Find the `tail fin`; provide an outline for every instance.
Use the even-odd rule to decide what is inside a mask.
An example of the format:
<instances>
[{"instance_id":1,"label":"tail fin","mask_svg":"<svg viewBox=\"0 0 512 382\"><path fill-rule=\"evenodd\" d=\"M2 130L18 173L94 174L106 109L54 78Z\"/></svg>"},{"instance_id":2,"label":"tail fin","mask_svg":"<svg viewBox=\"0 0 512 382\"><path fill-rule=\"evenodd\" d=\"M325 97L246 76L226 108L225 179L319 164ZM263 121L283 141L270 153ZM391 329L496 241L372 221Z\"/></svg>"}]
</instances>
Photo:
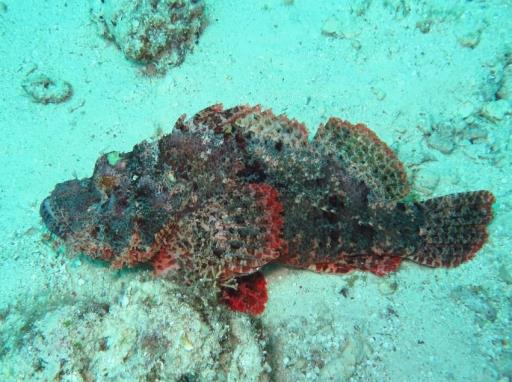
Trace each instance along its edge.
<instances>
[{"instance_id":1,"label":"tail fin","mask_svg":"<svg viewBox=\"0 0 512 382\"><path fill-rule=\"evenodd\" d=\"M448 195L413 204L415 208L421 210L423 217L419 227L420 242L413 253L407 255L406 258L420 264L432 267L454 267L473 258L478 250L482 247L487 238L487 226L492 219L492 205L495 200L493 194L488 191L477 191Z\"/></svg>"}]
</instances>

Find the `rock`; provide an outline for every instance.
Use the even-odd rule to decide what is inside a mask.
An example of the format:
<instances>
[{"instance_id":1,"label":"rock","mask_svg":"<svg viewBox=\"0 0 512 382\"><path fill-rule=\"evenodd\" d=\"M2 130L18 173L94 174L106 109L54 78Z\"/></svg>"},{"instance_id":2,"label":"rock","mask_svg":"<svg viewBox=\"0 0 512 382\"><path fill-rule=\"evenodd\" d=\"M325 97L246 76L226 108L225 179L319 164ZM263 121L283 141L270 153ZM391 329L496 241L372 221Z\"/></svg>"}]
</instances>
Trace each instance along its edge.
<instances>
[{"instance_id":1,"label":"rock","mask_svg":"<svg viewBox=\"0 0 512 382\"><path fill-rule=\"evenodd\" d=\"M452 134L445 129L437 130L433 131L431 135L427 137L427 145L432 148L437 150L444 154L448 154L452 153L455 147L454 138Z\"/></svg>"},{"instance_id":2,"label":"rock","mask_svg":"<svg viewBox=\"0 0 512 382\"><path fill-rule=\"evenodd\" d=\"M171 66L176 66L182 63L187 52L191 50L206 25L206 18L204 12L205 5L203 0L151 0L144 1L122 0L93 0L92 14L94 19L98 24L103 35L114 42L120 48L127 58L141 64L154 64L150 67L163 74Z\"/></svg>"},{"instance_id":3,"label":"rock","mask_svg":"<svg viewBox=\"0 0 512 382\"><path fill-rule=\"evenodd\" d=\"M473 49L474 48L479 44L481 36L482 31L479 29L473 31L467 32L461 35L457 38L458 41L461 46Z\"/></svg>"},{"instance_id":4,"label":"rock","mask_svg":"<svg viewBox=\"0 0 512 382\"><path fill-rule=\"evenodd\" d=\"M457 108L457 114L459 118L465 119L471 116L477 111L478 107L479 106L477 106L471 102L467 101L465 101L460 104Z\"/></svg>"},{"instance_id":5,"label":"rock","mask_svg":"<svg viewBox=\"0 0 512 382\"><path fill-rule=\"evenodd\" d=\"M512 64L510 64L505 67L503 74L503 77L500 84L500 88L498 89L497 94L496 94L499 99L512 100Z\"/></svg>"},{"instance_id":6,"label":"rock","mask_svg":"<svg viewBox=\"0 0 512 382\"><path fill-rule=\"evenodd\" d=\"M511 114L512 110L510 103L504 99L500 99L500 100L489 102L484 105L480 111L481 115L488 120L495 123L499 121L503 120L506 114Z\"/></svg>"},{"instance_id":7,"label":"rock","mask_svg":"<svg viewBox=\"0 0 512 382\"><path fill-rule=\"evenodd\" d=\"M67 100L72 96L73 92L72 86L68 82L58 79L52 79L43 74L34 74L26 78L22 83L22 87L26 93L26 94L30 96L34 102L45 104L54 103L61 103Z\"/></svg>"},{"instance_id":8,"label":"rock","mask_svg":"<svg viewBox=\"0 0 512 382\"><path fill-rule=\"evenodd\" d=\"M471 126L467 128L466 128L463 133L463 137L468 140L472 143L477 143L486 141L488 136L488 131L484 128L480 126Z\"/></svg>"},{"instance_id":9,"label":"rock","mask_svg":"<svg viewBox=\"0 0 512 382\"><path fill-rule=\"evenodd\" d=\"M486 22L474 14L469 13L465 14L466 13L462 14L460 19L461 23L455 27L455 34L459 43L462 47L473 49L480 43L481 37L483 31L487 26Z\"/></svg>"}]
</instances>

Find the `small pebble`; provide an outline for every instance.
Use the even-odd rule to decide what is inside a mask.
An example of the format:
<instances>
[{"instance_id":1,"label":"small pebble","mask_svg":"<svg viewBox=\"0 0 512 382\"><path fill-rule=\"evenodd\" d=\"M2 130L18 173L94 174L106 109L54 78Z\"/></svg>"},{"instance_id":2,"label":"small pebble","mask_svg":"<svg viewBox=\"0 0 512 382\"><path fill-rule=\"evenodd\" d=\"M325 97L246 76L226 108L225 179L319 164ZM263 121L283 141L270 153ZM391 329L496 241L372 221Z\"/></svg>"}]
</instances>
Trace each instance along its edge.
<instances>
[{"instance_id":1,"label":"small pebble","mask_svg":"<svg viewBox=\"0 0 512 382\"><path fill-rule=\"evenodd\" d=\"M355 39L351 41L351 45L353 49L357 50L357 51L361 49L362 46L359 40L355 40Z\"/></svg>"},{"instance_id":2,"label":"small pebble","mask_svg":"<svg viewBox=\"0 0 512 382\"><path fill-rule=\"evenodd\" d=\"M420 30L420 32L424 33L425 34L431 31L432 21L431 19L423 19L425 20L421 20L416 23L416 28Z\"/></svg>"}]
</instances>

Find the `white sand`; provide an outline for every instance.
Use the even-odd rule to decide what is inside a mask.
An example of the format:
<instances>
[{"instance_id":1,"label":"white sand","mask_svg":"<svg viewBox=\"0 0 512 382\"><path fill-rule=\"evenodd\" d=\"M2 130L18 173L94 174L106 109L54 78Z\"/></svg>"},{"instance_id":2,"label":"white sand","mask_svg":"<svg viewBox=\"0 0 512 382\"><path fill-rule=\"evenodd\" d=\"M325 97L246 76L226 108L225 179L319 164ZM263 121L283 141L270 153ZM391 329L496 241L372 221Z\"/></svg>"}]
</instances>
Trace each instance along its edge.
<instances>
[{"instance_id":1,"label":"white sand","mask_svg":"<svg viewBox=\"0 0 512 382\"><path fill-rule=\"evenodd\" d=\"M0 149L0 309L17 304L47 303L52 290L88 288L91 294L102 294L94 276L84 276L71 261L42 243L38 205L57 183L73 177L89 177L98 154L113 150L126 151L161 128L167 133L181 113L191 114L211 104L257 103L305 122L312 131L331 115L366 124L395 149L417 181L417 192L423 197L467 190L489 189L497 196L496 217L490 229L490 241L474 260L454 270L432 270L405 263L399 272L383 279L368 275L322 275L273 267L267 271L270 299L262 320L270 338L280 344L270 360L278 380L339 380L340 376L357 381L509 381L512 377L512 352L510 340L512 264L511 260L512 196L510 135L512 131L511 103L496 105L495 95L512 49L512 5L507 1L434 1L420 2L375 0L351 2L358 5L351 14L345 2L298 0L287 6L283 0L252 1L208 0L210 22L194 51L180 67L170 70L164 78L146 78L114 45L98 36L84 1L5 0L6 10L0 10L0 126L2 135ZM71 82L75 95L66 103L45 105L33 103L20 86L27 73L34 70ZM479 126L487 137L467 130L471 123ZM90 271L106 272L104 268L92 267ZM451 153L439 152L439 143ZM416 27L429 28L425 34ZM0 314L0 330L5 322ZM325 366L322 359L334 362Z\"/></svg>"}]
</instances>

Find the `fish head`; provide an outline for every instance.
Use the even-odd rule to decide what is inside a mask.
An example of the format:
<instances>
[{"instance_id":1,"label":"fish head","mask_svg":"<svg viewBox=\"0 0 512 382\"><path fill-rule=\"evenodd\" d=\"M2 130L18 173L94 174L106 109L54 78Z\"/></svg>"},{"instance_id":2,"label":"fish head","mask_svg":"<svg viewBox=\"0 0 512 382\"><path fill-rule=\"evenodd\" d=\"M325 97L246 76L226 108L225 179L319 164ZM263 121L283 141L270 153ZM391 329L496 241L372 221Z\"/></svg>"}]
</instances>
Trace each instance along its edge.
<instances>
[{"instance_id":1,"label":"fish head","mask_svg":"<svg viewBox=\"0 0 512 382\"><path fill-rule=\"evenodd\" d=\"M72 242L89 243L88 247L106 246L121 251L133 234L137 225L147 234L149 242L161 223L161 214L170 214L164 207L171 205L169 201L171 182L161 184L155 170L157 159L151 143L143 142L127 153L112 152L100 156L96 163L91 178L69 180L58 184L48 197L41 204L40 211L43 221L50 231L64 240Z\"/></svg>"},{"instance_id":2,"label":"fish head","mask_svg":"<svg viewBox=\"0 0 512 382\"><path fill-rule=\"evenodd\" d=\"M93 214L101 200L101 195L96 189L89 178L79 180L77 179L70 180L57 184L55 188L48 197L43 200L40 207L40 214L46 227L54 234L63 239L67 239L75 232L83 231L85 224L90 221Z\"/></svg>"}]
</instances>

